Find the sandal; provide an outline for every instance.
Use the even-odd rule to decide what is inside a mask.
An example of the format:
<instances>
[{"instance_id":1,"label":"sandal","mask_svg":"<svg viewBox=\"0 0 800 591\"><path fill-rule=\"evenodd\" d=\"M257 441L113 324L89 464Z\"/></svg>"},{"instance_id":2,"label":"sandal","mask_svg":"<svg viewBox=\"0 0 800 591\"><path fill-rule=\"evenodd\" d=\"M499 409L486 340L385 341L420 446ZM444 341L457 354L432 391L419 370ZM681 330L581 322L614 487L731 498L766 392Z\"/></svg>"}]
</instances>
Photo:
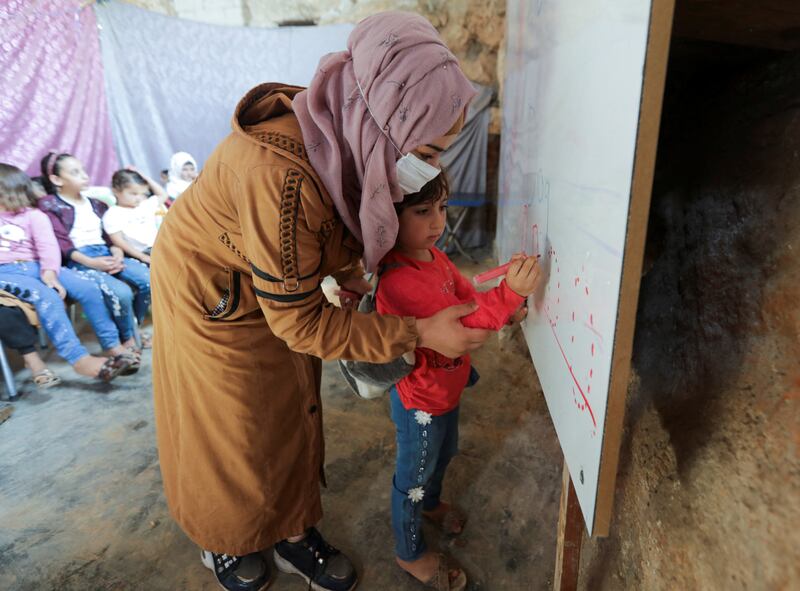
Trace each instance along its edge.
<instances>
[{"instance_id":1,"label":"sandal","mask_svg":"<svg viewBox=\"0 0 800 591\"><path fill-rule=\"evenodd\" d=\"M404 571L415 580L420 582L425 586L438 591L464 591L467 584L467 579L464 571L460 568L449 568L447 559L445 554L437 553L437 567L436 572L431 578L426 581L421 581L407 571ZM454 580L450 581L450 570L457 570L459 574Z\"/></svg>"},{"instance_id":2,"label":"sandal","mask_svg":"<svg viewBox=\"0 0 800 591\"><path fill-rule=\"evenodd\" d=\"M127 371L131 364L131 360L129 356L123 354L107 359L98 373L97 378L107 383L112 381L113 379Z\"/></svg>"},{"instance_id":3,"label":"sandal","mask_svg":"<svg viewBox=\"0 0 800 591\"><path fill-rule=\"evenodd\" d=\"M45 368L32 376L34 384L36 385L37 389L48 389L61 383L61 378L54 374L49 368Z\"/></svg>"},{"instance_id":4,"label":"sandal","mask_svg":"<svg viewBox=\"0 0 800 591\"><path fill-rule=\"evenodd\" d=\"M457 536L463 533L467 520L466 515L459 509L451 505L446 511L441 518L431 516L429 512L423 511L423 516L436 525L444 535L451 536Z\"/></svg>"},{"instance_id":5,"label":"sandal","mask_svg":"<svg viewBox=\"0 0 800 591\"><path fill-rule=\"evenodd\" d=\"M141 367L141 351L131 345L127 351L118 356L126 358L129 362L128 367L120 375L127 376L137 373Z\"/></svg>"},{"instance_id":6,"label":"sandal","mask_svg":"<svg viewBox=\"0 0 800 591\"><path fill-rule=\"evenodd\" d=\"M142 349L152 349L152 336L149 334L144 332L140 332L140 340Z\"/></svg>"}]
</instances>

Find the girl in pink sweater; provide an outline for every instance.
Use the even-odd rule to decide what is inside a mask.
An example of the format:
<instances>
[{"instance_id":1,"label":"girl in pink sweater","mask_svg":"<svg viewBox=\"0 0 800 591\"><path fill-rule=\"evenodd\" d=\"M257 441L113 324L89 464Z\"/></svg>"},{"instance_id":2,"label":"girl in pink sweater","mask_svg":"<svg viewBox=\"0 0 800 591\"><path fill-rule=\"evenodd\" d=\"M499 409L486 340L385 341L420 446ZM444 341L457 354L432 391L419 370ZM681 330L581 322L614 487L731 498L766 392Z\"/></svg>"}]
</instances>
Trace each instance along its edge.
<instances>
[{"instance_id":1,"label":"girl in pink sweater","mask_svg":"<svg viewBox=\"0 0 800 591\"><path fill-rule=\"evenodd\" d=\"M36 197L31 181L26 174L14 166L0 163L0 288L35 306L43 327L61 357L71 364L77 373L109 381L130 368L134 360L119 343L116 328L106 309L101 291L93 282L82 278L73 271L61 268L61 255L50 221L44 213L34 208ZM117 343L106 343L113 357L96 357L89 354L76 335L67 315L63 301L67 292L65 285L82 306L99 335L113 330Z\"/></svg>"}]
</instances>

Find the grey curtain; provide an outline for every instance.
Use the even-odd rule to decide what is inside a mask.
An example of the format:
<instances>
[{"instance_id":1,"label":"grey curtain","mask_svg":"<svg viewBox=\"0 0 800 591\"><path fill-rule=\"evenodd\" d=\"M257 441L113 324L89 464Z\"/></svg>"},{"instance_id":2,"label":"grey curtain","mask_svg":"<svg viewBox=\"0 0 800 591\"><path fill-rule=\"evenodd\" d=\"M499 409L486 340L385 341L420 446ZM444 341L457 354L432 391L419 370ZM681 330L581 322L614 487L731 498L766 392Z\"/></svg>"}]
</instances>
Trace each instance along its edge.
<instances>
[{"instance_id":1,"label":"grey curtain","mask_svg":"<svg viewBox=\"0 0 800 591\"><path fill-rule=\"evenodd\" d=\"M486 186L488 131L490 119L490 105L494 91L489 87L473 83L478 93L470 105L463 129L451 147L441 155L441 163L447 171L451 186L451 196L449 203L455 210L450 215L451 220L455 220L461 207L471 207L458 233L459 238L465 247L477 247L487 244L486 218ZM448 252L453 250L452 244Z\"/></svg>"},{"instance_id":2,"label":"grey curtain","mask_svg":"<svg viewBox=\"0 0 800 591\"><path fill-rule=\"evenodd\" d=\"M252 87L263 82L282 82L304 86L310 82L320 58L326 53L344 50L352 25L336 25L317 27L290 27L273 29L217 26L164 16L117 1L95 4L115 148L122 165L134 164L157 179L159 170L167 168L172 152L181 151L192 153L200 167L219 141L229 133L232 114L239 99Z\"/></svg>"}]
</instances>

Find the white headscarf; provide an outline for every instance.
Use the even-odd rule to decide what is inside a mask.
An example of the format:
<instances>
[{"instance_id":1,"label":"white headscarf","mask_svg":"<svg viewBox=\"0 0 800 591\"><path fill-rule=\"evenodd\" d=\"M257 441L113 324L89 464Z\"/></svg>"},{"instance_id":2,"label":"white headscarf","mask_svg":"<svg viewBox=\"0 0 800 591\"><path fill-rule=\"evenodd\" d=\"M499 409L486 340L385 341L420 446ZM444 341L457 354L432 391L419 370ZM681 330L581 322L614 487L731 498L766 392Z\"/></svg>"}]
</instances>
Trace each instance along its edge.
<instances>
[{"instance_id":1,"label":"white headscarf","mask_svg":"<svg viewBox=\"0 0 800 591\"><path fill-rule=\"evenodd\" d=\"M169 175L169 179L166 188L168 196L172 199L177 198L192 182L184 180L181 176L183 166L188 163L193 164L197 170L197 165L195 160L188 152L178 152L173 154L170 160Z\"/></svg>"}]
</instances>

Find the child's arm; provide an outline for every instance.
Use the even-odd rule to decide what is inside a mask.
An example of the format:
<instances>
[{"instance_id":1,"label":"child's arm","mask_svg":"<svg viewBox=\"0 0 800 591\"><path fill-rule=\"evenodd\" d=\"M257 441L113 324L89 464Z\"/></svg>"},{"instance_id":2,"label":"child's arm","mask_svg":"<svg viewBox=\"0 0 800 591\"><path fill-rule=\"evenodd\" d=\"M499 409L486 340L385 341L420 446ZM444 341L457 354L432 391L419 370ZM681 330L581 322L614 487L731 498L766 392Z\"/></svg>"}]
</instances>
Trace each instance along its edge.
<instances>
[{"instance_id":1,"label":"child's arm","mask_svg":"<svg viewBox=\"0 0 800 591\"><path fill-rule=\"evenodd\" d=\"M47 215L40 211L36 210L30 210L30 225L31 237L34 244L36 254L41 270L49 270L57 273L60 269L61 265L61 252L51 222Z\"/></svg>"},{"instance_id":2,"label":"child's arm","mask_svg":"<svg viewBox=\"0 0 800 591\"><path fill-rule=\"evenodd\" d=\"M82 253L77 250L72 250L70 254L70 260L82 265L111 274L119 273L125 266L112 256L91 257Z\"/></svg>"},{"instance_id":3,"label":"child's arm","mask_svg":"<svg viewBox=\"0 0 800 591\"><path fill-rule=\"evenodd\" d=\"M133 166L127 166L126 169L138 173L148 184L151 191L158 199L160 205L164 205L168 197L167 193L161 185L138 169Z\"/></svg>"},{"instance_id":4,"label":"child's arm","mask_svg":"<svg viewBox=\"0 0 800 591\"><path fill-rule=\"evenodd\" d=\"M474 299L479 306L477 311L461 319L463 325L472 328L483 328L495 330L499 330L506 325L528 296L534 291L538 281L538 268L535 257L517 259L509 270L506 277L499 286L487 291L481 292L476 291L472 285L458 270L452 262L447 260L453 273L457 296L461 299Z\"/></svg>"},{"instance_id":5,"label":"child's arm","mask_svg":"<svg viewBox=\"0 0 800 591\"><path fill-rule=\"evenodd\" d=\"M121 249L124 254L132 258L137 259L148 264L150 263L150 257L146 254L132 245L126 240L122 231L118 231L108 235L113 245Z\"/></svg>"},{"instance_id":6,"label":"child's arm","mask_svg":"<svg viewBox=\"0 0 800 591\"><path fill-rule=\"evenodd\" d=\"M30 228L32 240L34 244L37 259L40 266L40 277L43 283L49 287L55 289L62 299L66 296L66 291L57 279L61 266L61 252L50 220L46 214L37 210L32 210L30 214L31 218Z\"/></svg>"}]
</instances>

